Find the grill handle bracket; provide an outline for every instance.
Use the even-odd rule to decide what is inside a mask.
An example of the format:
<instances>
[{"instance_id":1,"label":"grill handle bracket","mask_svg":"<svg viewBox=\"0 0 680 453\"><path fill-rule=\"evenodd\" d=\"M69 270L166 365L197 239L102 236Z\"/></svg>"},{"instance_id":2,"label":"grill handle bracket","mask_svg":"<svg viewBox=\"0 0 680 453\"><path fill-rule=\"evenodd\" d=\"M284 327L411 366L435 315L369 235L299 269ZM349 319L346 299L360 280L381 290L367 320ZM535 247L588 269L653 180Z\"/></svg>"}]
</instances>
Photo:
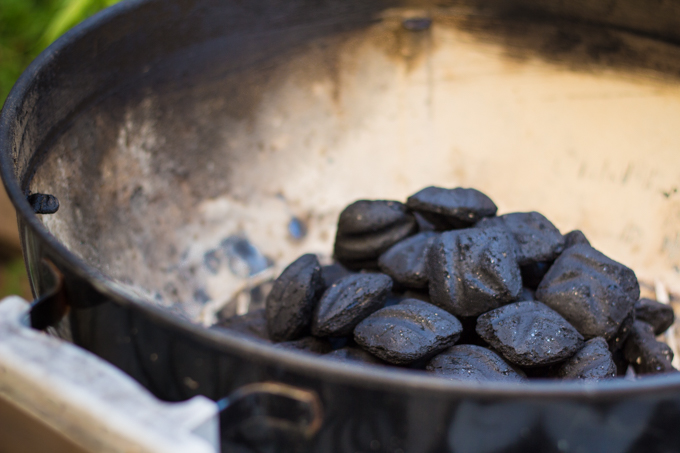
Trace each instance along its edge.
<instances>
[{"instance_id":1,"label":"grill handle bracket","mask_svg":"<svg viewBox=\"0 0 680 453\"><path fill-rule=\"evenodd\" d=\"M217 403L221 410L220 419L223 450L228 451L231 444L249 446L254 451L276 451L281 452L306 450L310 442L321 428L323 420L323 411L320 399L316 392L277 382L264 382L245 385Z\"/></svg>"}]
</instances>

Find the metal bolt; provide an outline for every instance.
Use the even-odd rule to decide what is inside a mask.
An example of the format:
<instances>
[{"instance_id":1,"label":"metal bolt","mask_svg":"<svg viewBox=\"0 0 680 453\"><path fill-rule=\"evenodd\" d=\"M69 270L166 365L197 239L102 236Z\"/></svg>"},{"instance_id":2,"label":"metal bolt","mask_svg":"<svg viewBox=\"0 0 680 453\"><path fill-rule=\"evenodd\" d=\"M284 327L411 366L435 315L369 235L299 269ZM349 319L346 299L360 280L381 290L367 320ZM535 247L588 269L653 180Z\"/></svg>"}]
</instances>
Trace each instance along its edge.
<instances>
[{"instance_id":1,"label":"metal bolt","mask_svg":"<svg viewBox=\"0 0 680 453\"><path fill-rule=\"evenodd\" d=\"M57 212L60 205L58 200L54 195L36 193L28 196L27 200L36 214L53 214Z\"/></svg>"}]
</instances>

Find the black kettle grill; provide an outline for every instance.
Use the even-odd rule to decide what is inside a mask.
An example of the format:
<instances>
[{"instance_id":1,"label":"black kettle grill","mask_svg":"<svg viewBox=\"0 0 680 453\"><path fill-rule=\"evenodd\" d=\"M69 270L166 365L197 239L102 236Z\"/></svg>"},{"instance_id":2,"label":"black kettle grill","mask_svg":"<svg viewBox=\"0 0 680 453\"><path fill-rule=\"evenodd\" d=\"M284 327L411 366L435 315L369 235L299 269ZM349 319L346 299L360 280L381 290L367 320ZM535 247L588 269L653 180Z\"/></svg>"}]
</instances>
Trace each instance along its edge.
<instances>
[{"instance_id":1,"label":"black kettle grill","mask_svg":"<svg viewBox=\"0 0 680 453\"><path fill-rule=\"evenodd\" d=\"M81 24L43 52L22 76L5 102L0 123L0 163L3 182L17 210L25 259L37 300L32 313L33 326L48 329L118 366L164 401L181 401L198 394L217 400L251 383L280 383L301 390L290 395L299 411L281 410L275 396L260 396L247 415L222 422L223 449L249 448L262 451L369 452L668 452L680 449L680 374L591 384L534 382L521 386L448 382L419 372L338 364L204 328L225 310L246 311L249 305L232 300L261 271L280 269L303 252L330 252L338 213L345 204L362 197L400 199L428 184L476 186L496 200L502 210L540 210L562 228L582 227L597 247L635 269L645 290L660 278L672 292L679 287L677 243L680 205L674 190L680 167L677 132L680 66L680 3L625 0L584 2L538 1L126 0ZM55 214L37 214L27 197L34 194L53 195L61 204Z\"/></svg>"}]
</instances>

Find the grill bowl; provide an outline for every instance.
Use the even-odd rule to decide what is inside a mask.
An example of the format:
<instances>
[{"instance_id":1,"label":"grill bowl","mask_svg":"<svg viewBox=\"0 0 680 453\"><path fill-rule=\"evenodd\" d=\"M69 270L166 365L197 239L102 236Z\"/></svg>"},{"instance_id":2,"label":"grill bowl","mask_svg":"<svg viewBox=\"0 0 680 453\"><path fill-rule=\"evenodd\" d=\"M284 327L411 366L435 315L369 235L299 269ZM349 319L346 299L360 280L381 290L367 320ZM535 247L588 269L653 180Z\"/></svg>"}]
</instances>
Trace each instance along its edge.
<instances>
[{"instance_id":1,"label":"grill bowl","mask_svg":"<svg viewBox=\"0 0 680 453\"><path fill-rule=\"evenodd\" d=\"M4 184L17 209L27 267L36 296L49 292L53 281L41 264L47 258L62 272L70 311L57 327L58 333L117 365L164 400L182 400L199 393L216 399L247 383L273 380L312 389L320 395L326 413L320 432L306 448L316 451L495 451L560 450L600 446L608 451L664 450L678 444L675 426L680 417L680 377L673 375L586 385L533 382L525 386L471 385L432 378L418 372L344 366L205 329L225 306L240 310L234 295L249 282L240 271L244 256L230 257L228 244L246 240L266 262L271 276L303 252L329 253L339 210L358 198L402 199L426 185L476 187L491 196L503 212L538 210L565 232L580 227L596 248L634 269L649 296L661 285L672 293L680 291L680 215L678 135L680 52L680 6L668 2L652 10L640 1L596 2L572 6L557 2L364 2L149 0L121 2L73 30L44 52L23 75L6 101L0 121L0 162ZM57 195L62 206L55 216L36 216L25 199L30 191ZM290 235L292 219L305 224L306 236Z\"/></svg>"}]
</instances>

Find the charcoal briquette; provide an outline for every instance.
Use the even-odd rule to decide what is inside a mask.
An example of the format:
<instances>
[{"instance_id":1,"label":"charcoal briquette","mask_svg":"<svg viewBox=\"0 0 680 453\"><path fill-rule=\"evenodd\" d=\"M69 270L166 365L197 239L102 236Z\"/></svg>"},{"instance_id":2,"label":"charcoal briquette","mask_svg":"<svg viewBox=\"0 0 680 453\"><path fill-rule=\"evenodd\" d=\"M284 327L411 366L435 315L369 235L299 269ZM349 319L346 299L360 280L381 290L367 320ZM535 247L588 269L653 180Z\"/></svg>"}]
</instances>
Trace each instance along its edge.
<instances>
[{"instance_id":1,"label":"charcoal briquette","mask_svg":"<svg viewBox=\"0 0 680 453\"><path fill-rule=\"evenodd\" d=\"M540 262L552 262L564 250L565 239L556 227L546 218L538 212L529 212L525 213L511 213L496 217L482 219L475 227L480 228L487 228L491 227L504 228L509 232L515 244L517 261L522 266Z\"/></svg>"},{"instance_id":2,"label":"charcoal briquette","mask_svg":"<svg viewBox=\"0 0 680 453\"><path fill-rule=\"evenodd\" d=\"M451 346L457 341L462 331L461 323L451 314L435 306L416 299L407 299L394 306L386 307L374 313L358 324L354 332L355 342L374 355L387 362L402 365L411 363L424 358L430 357Z\"/></svg>"},{"instance_id":3,"label":"charcoal briquette","mask_svg":"<svg viewBox=\"0 0 680 453\"><path fill-rule=\"evenodd\" d=\"M628 315L624 319L621 324L616 334L608 341L609 349L613 352L622 349L631 331L633 325L636 319L636 314L634 309L631 309Z\"/></svg>"},{"instance_id":4,"label":"charcoal briquette","mask_svg":"<svg viewBox=\"0 0 680 453\"><path fill-rule=\"evenodd\" d=\"M465 344L467 345L456 345L435 356L426 366L426 370L438 376L456 381L495 382L523 382L527 380L526 375L519 369L512 366L497 354L487 348L479 346Z\"/></svg>"},{"instance_id":5,"label":"charcoal briquette","mask_svg":"<svg viewBox=\"0 0 680 453\"><path fill-rule=\"evenodd\" d=\"M220 330L227 330L262 340L270 341L270 337L268 333L266 313L264 308L238 316L233 316L229 318L221 320L216 324L210 327L211 329Z\"/></svg>"},{"instance_id":6,"label":"charcoal briquette","mask_svg":"<svg viewBox=\"0 0 680 453\"><path fill-rule=\"evenodd\" d=\"M433 232L422 232L401 241L396 244L380 256L378 263L381 271L390 276L395 282L401 286L409 288L427 288L428 280L426 269L427 257L430 247L438 235Z\"/></svg>"},{"instance_id":7,"label":"charcoal briquette","mask_svg":"<svg viewBox=\"0 0 680 453\"><path fill-rule=\"evenodd\" d=\"M402 293L400 292L396 292L393 290L388 296L384 307L395 305L406 299L416 299L424 301L424 302L431 303L428 292L409 290Z\"/></svg>"},{"instance_id":8,"label":"charcoal briquette","mask_svg":"<svg viewBox=\"0 0 680 453\"><path fill-rule=\"evenodd\" d=\"M674 323L674 311L670 305L661 303L650 299L643 298L636 302L634 306L635 315L636 319L643 321L651 325L654 329L654 334L658 336L667 330Z\"/></svg>"},{"instance_id":9,"label":"charcoal briquette","mask_svg":"<svg viewBox=\"0 0 680 453\"><path fill-rule=\"evenodd\" d=\"M578 230L574 230L564 235L565 243L565 249L571 247L575 245L584 244L582 245L592 246L582 231Z\"/></svg>"},{"instance_id":10,"label":"charcoal briquette","mask_svg":"<svg viewBox=\"0 0 680 453\"><path fill-rule=\"evenodd\" d=\"M304 335L309 329L312 319L312 314L324 287L320 264L316 256L312 254L306 254L299 258L287 267L275 281L273 287L266 300L266 313L268 330L271 339L278 342L294 340Z\"/></svg>"},{"instance_id":11,"label":"charcoal briquette","mask_svg":"<svg viewBox=\"0 0 680 453\"><path fill-rule=\"evenodd\" d=\"M606 340L602 337L597 337L587 341L583 347L557 369L555 376L564 379L599 380L612 378L616 376L617 368L610 351Z\"/></svg>"},{"instance_id":12,"label":"charcoal briquette","mask_svg":"<svg viewBox=\"0 0 680 453\"><path fill-rule=\"evenodd\" d=\"M459 188L449 189L431 186L420 191L408 198L407 203L408 207L421 215L437 229L441 231L468 227L472 226L484 217L494 216L497 211L497 207L489 197L475 189Z\"/></svg>"},{"instance_id":13,"label":"charcoal briquette","mask_svg":"<svg viewBox=\"0 0 680 453\"><path fill-rule=\"evenodd\" d=\"M322 266L321 270L324 283L324 285L326 288L330 286L342 278L354 273L338 263L333 263L333 264Z\"/></svg>"},{"instance_id":14,"label":"charcoal briquette","mask_svg":"<svg viewBox=\"0 0 680 453\"><path fill-rule=\"evenodd\" d=\"M477 320L476 331L481 337L510 362L517 365L527 367L543 366L558 363L570 357L583 346L584 341L582 336L561 316L556 312L540 302L526 301L503 306L482 315Z\"/></svg>"},{"instance_id":15,"label":"charcoal briquette","mask_svg":"<svg viewBox=\"0 0 680 453\"><path fill-rule=\"evenodd\" d=\"M568 321L587 339L601 336L609 341L616 335L623 321L629 314L634 304L638 300L640 291L638 282L634 272L625 266L607 257L590 246L580 244L566 249L553 264L536 291L536 298L559 313Z\"/></svg>"},{"instance_id":16,"label":"charcoal briquette","mask_svg":"<svg viewBox=\"0 0 680 453\"><path fill-rule=\"evenodd\" d=\"M332 336L336 337L350 335L357 324L372 313L383 307L392 288L392 281L389 276L379 273L361 273L347 276L341 279L326 289L318 303L312 319L312 333L316 336Z\"/></svg>"},{"instance_id":17,"label":"charcoal briquette","mask_svg":"<svg viewBox=\"0 0 680 453\"><path fill-rule=\"evenodd\" d=\"M351 346L346 346L324 355L325 358L334 359L332 360L348 363L382 364L384 364L384 362L375 356L360 348Z\"/></svg>"},{"instance_id":18,"label":"charcoal briquette","mask_svg":"<svg viewBox=\"0 0 680 453\"><path fill-rule=\"evenodd\" d=\"M273 345L278 348L283 349L308 352L315 354L326 354L332 351L332 345L327 339L310 336L307 336L297 340L277 343Z\"/></svg>"},{"instance_id":19,"label":"charcoal briquette","mask_svg":"<svg viewBox=\"0 0 680 453\"><path fill-rule=\"evenodd\" d=\"M397 201L375 200L360 200L353 203L343 210L339 218L334 250L335 258L342 264L350 269L360 269L366 267L376 267L378 257L396 243L416 233L418 229L418 225L414 216L405 205Z\"/></svg>"},{"instance_id":20,"label":"charcoal briquette","mask_svg":"<svg viewBox=\"0 0 680 453\"><path fill-rule=\"evenodd\" d=\"M417 212L413 212L415 218L418 225L418 228L419 232L434 231L436 230L435 226L430 222L424 218L421 214Z\"/></svg>"},{"instance_id":21,"label":"charcoal briquette","mask_svg":"<svg viewBox=\"0 0 680 453\"><path fill-rule=\"evenodd\" d=\"M428 259L429 293L433 303L457 316L464 317L476 316L518 299L522 290L520 270L515 257L512 241L505 229L489 228L483 229L471 228L446 232L439 235L430 248Z\"/></svg>"},{"instance_id":22,"label":"charcoal briquette","mask_svg":"<svg viewBox=\"0 0 680 453\"><path fill-rule=\"evenodd\" d=\"M623 349L626 360L631 364L638 375L659 373L676 372L671 363L674 355L672 350L667 344L657 341L654 334L654 327L646 322L636 320L626 341Z\"/></svg>"}]
</instances>

